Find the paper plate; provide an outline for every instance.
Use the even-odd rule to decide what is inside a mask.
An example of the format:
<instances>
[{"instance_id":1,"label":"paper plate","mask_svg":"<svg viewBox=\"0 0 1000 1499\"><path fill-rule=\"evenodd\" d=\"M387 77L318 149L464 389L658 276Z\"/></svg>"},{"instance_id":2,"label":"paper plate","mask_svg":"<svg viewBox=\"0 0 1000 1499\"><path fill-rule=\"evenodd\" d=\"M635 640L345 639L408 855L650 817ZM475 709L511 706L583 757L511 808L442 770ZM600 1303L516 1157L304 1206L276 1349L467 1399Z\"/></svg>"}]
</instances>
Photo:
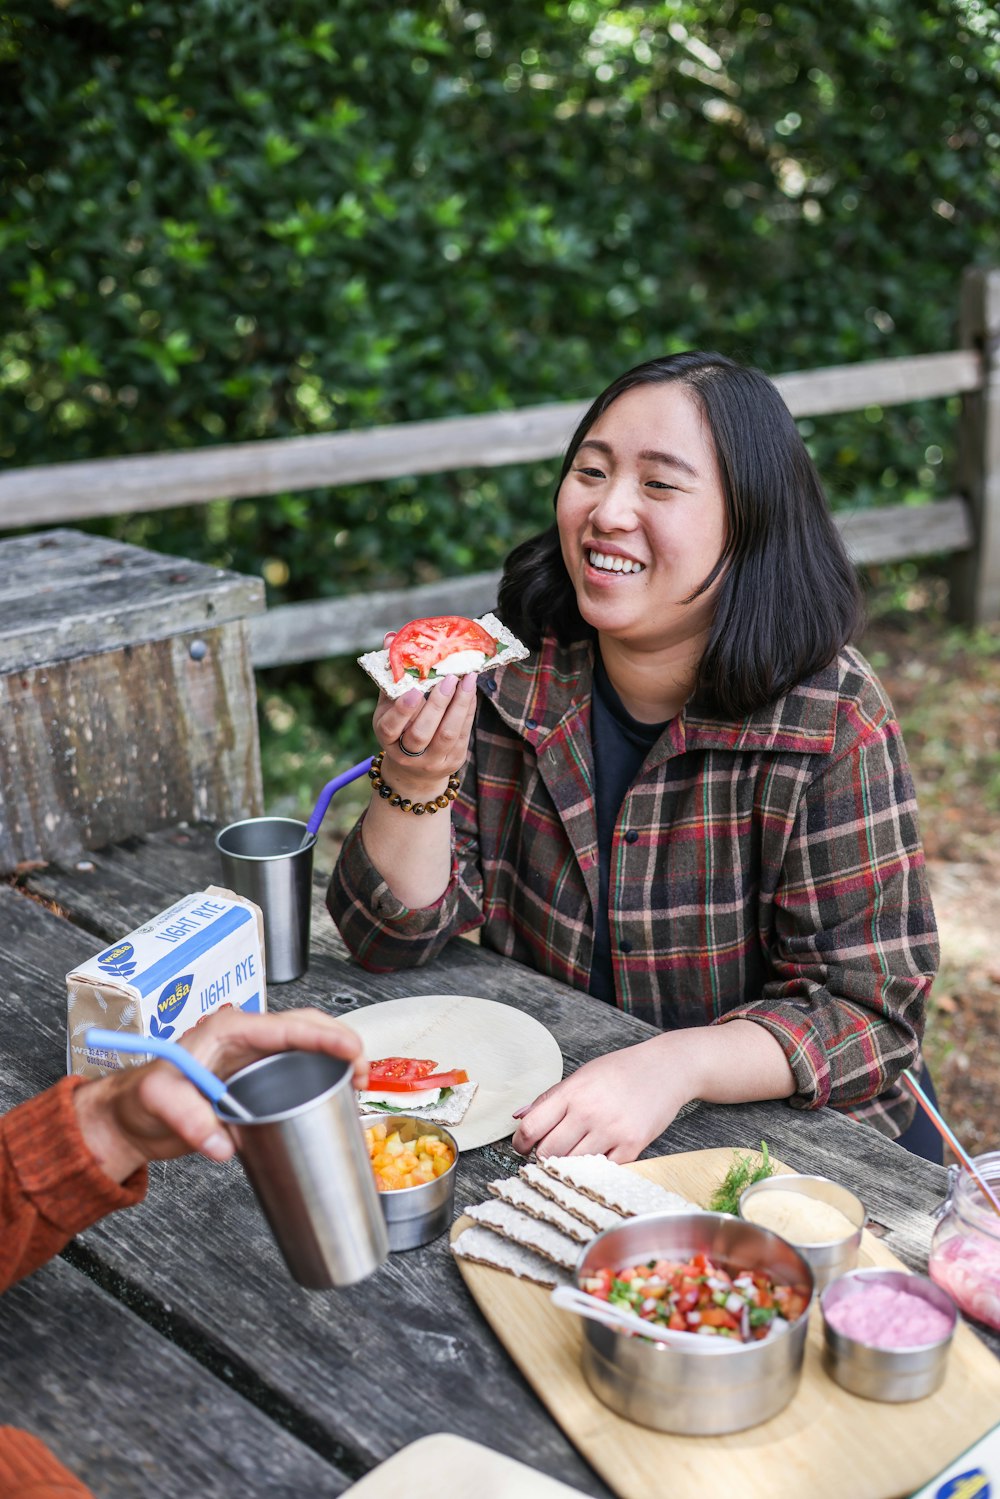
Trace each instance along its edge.
<instances>
[{"instance_id":1,"label":"paper plate","mask_svg":"<svg viewBox=\"0 0 1000 1499\"><path fill-rule=\"evenodd\" d=\"M339 1017L362 1037L367 1055L371 1060L397 1055L433 1059L441 1069L464 1068L479 1088L461 1124L449 1127L462 1151L511 1136L515 1127L512 1111L528 1103L563 1077L563 1058L556 1039L540 1022L512 1006L475 996L426 994L381 1002Z\"/></svg>"}]
</instances>

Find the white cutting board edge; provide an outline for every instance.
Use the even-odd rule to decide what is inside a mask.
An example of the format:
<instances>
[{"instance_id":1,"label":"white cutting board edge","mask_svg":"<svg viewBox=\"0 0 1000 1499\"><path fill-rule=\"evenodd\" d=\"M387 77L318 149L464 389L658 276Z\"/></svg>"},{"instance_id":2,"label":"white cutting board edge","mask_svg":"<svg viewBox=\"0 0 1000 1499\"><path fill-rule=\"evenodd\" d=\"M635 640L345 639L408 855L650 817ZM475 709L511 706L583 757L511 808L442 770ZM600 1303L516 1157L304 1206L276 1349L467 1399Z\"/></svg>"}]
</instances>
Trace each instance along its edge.
<instances>
[{"instance_id":1,"label":"white cutting board edge","mask_svg":"<svg viewBox=\"0 0 1000 1499\"><path fill-rule=\"evenodd\" d=\"M403 1448L346 1491L354 1499L439 1499L450 1494L455 1499L530 1499L567 1499L581 1492L471 1440L452 1434L440 1433L423 1437Z\"/></svg>"}]
</instances>

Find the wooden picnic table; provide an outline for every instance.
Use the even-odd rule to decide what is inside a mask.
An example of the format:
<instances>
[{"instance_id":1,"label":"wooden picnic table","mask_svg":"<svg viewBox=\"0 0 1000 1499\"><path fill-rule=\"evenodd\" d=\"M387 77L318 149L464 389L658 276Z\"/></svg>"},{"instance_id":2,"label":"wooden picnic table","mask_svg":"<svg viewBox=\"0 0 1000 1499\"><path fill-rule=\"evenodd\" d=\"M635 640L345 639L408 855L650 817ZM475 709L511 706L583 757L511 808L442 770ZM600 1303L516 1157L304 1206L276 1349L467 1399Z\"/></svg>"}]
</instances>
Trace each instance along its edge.
<instances>
[{"instance_id":1,"label":"wooden picnic table","mask_svg":"<svg viewBox=\"0 0 1000 1499\"><path fill-rule=\"evenodd\" d=\"M609 1492L545 1410L486 1325L459 1275L444 1238L391 1260L366 1282L340 1292L305 1292L290 1280L238 1162L218 1166L196 1157L153 1166L146 1203L110 1217L78 1237L58 1261L0 1301L0 1416L35 1431L104 1499L132 1496L144 1488L163 1496L336 1494L402 1446L430 1432L454 1432L500 1450L595 1497ZM0 958L5 1022L0 1057L0 1110L57 1081L65 1068L65 973L181 896L220 880L210 828L183 826L128 841L64 867L51 865L0 889ZM868 1207L874 1230L909 1268L925 1272L930 1237L945 1188L945 1173L834 1111L800 1112L778 1102L734 1106L691 1106L653 1145L648 1154L767 1143L794 1169L827 1174L856 1190ZM653 1034L646 1024L460 939L424 970L372 976L350 962L322 903L325 872L316 878L310 969L300 981L269 990L271 1009L311 1003L338 1014L417 991L477 995L517 1006L546 1025L560 1043L567 1069ZM486 1198L488 1181L516 1169L519 1159L507 1140L461 1156L456 1206ZM998 1356L1000 1337L975 1328Z\"/></svg>"}]
</instances>

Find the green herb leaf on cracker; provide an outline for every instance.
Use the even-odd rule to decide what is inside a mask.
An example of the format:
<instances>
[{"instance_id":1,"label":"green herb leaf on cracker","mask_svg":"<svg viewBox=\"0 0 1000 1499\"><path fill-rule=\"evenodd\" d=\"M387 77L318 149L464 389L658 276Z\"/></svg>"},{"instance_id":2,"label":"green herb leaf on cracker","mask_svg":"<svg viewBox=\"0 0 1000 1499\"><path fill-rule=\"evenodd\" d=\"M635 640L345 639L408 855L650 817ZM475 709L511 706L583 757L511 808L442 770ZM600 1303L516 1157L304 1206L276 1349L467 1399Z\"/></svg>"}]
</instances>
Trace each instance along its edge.
<instances>
[{"instance_id":1,"label":"green herb leaf on cracker","mask_svg":"<svg viewBox=\"0 0 1000 1499\"><path fill-rule=\"evenodd\" d=\"M732 1164L710 1200L710 1208L714 1211L737 1215L740 1196L749 1186L774 1174L766 1142L761 1140L761 1157L736 1153Z\"/></svg>"}]
</instances>

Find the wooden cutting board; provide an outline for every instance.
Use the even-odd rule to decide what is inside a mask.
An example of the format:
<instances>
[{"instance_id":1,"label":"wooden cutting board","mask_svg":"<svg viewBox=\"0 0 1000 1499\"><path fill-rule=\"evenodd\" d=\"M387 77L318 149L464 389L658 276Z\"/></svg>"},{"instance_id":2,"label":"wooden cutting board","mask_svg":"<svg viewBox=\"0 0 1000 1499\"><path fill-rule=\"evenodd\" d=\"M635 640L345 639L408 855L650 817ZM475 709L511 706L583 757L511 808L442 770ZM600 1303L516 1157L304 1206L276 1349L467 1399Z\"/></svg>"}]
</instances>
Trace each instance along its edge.
<instances>
[{"instance_id":1,"label":"wooden cutting board","mask_svg":"<svg viewBox=\"0 0 1000 1499\"><path fill-rule=\"evenodd\" d=\"M579 1492L510 1458L462 1437L450 1434L435 1434L409 1444L380 1465L347 1491L351 1499L440 1499L448 1494L457 1499L474 1495L476 1499L573 1499Z\"/></svg>"},{"instance_id":2,"label":"wooden cutting board","mask_svg":"<svg viewBox=\"0 0 1000 1499\"><path fill-rule=\"evenodd\" d=\"M687 1437L659 1433L625 1420L604 1406L586 1385L581 1368L582 1326L577 1318L553 1307L547 1290L478 1264L457 1260L462 1276L496 1335L568 1437L621 1499L644 1499L669 1492L671 1499L704 1499L712 1494L738 1499L903 1499L930 1479L995 1423L1000 1406L1000 1363L963 1323L956 1330L944 1384L929 1398L901 1405L863 1400L841 1389L822 1368L822 1317L817 1305L812 1309L801 1385L791 1403L771 1421L729 1436ZM732 1163L731 1149L712 1149L642 1161L628 1168L704 1206ZM866 1230L860 1250L859 1267L907 1268ZM473 1221L462 1216L453 1227L452 1238Z\"/></svg>"}]
</instances>

